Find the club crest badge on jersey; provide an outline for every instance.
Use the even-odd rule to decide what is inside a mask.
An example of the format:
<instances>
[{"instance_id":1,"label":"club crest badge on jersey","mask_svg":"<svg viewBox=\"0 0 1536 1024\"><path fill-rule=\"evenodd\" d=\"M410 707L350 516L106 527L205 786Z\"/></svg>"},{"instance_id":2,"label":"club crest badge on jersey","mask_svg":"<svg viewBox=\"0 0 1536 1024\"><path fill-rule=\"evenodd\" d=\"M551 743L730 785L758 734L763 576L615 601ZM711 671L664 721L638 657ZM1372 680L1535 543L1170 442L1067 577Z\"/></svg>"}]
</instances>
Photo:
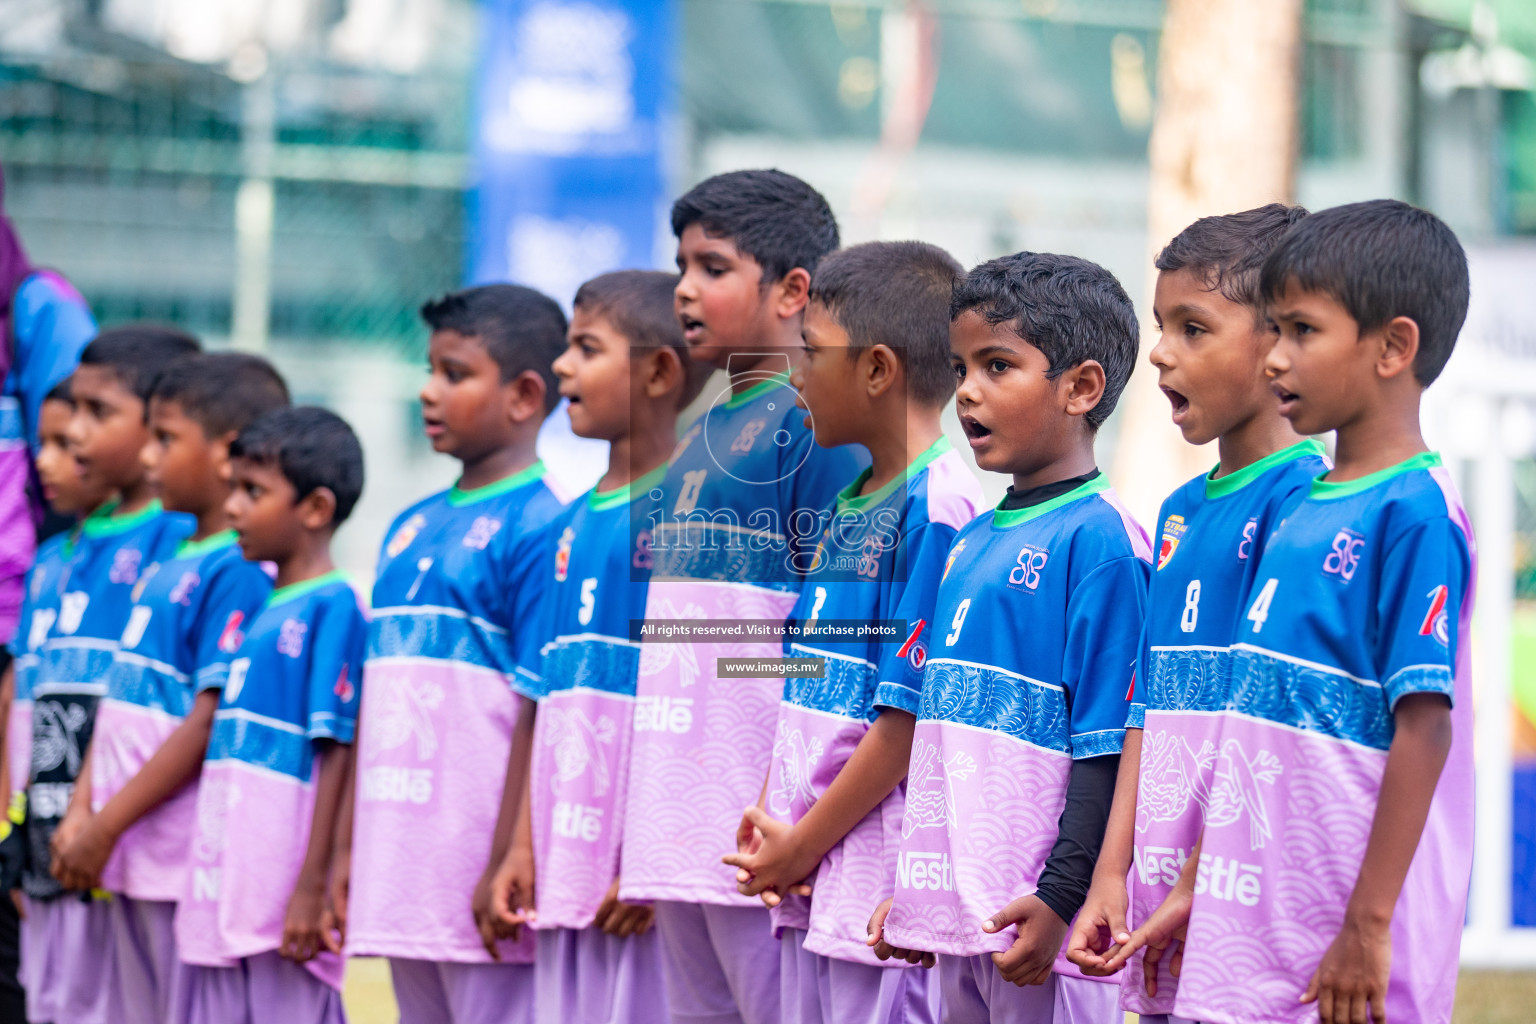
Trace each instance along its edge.
<instances>
[{"instance_id":1,"label":"club crest badge on jersey","mask_svg":"<svg viewBox=\"0 0 1536 1024\"><path fill-rule=\"evenodd\" d=\"M1429 593L1430 605L1418 632L1422 636L1433 636L1442 646L1449 646L1449 615L1447 609L1449 591L1447 585L1440 585Z\"/></svg>"},{"instance_id":2,"label":"club crest badge on jersey","mask_svg":"<svg viewBox=\"0 0 1536 1024\"><path fill-rule=\"evenodd\" d=\"M335 694L342 702L350 702L354 696L355 688L349 677L349 666L344 663L333 688Z\"/></svg>"},{"instance_id":3,"label":"club crest badge on jersey","mask_svg":"<svg viewBox=\"0 0 1536 1024\"><path fill-rule=\"evenodd\" d=\"M944 572L941 578L941 583L946 579L953 565L965 546L965 541L962 539L955 544L951 549L947 558Z\"/></svg>"},{"instance_id":4,"label":"club crest badge on jersey","mask_svg":"<svg viewBox=\"0 0 1536 1024\"><path fill-rule=\"evenodd\" d=\"M1161 570L1173 557L1187 528L1185 521L1182 516L1175 514L1168 517L1164 524L1161 539L1157 565L1157 569Z\"/></svg>"},{"instance_id":5,"label":"club crest badge on jersey","mask_svg":"<svg viewBox=\"0 0 1536 1024\"><path fill-rule=\"evenodd\" d=\"M393 558L398 556L406 550L413 542L426 524L426 518L419 513L410 517L396 532L387 545L386 551L389 557Z\"/></svg>"},{"instance_id":6,"label":"club crest badge on jersey","mask_svg":"<svg viewBox=\"0 0 1536 1024\"><path fill-rule=\"evenodd\" d=\"M567 580L571 552L575 535L573 528L566 526L559 539L555 559L555 581L560 582Z\"/></svg>"},{"instance_id":7,"label":"club crest badge on jersey","mask_svg":"<svg viewBox=\"0 0 1536 1024\"><path fill-rule=\"evenodd\" d=\"M918 640L927 621L919 619L903 645L897 652L897 657L907 659L914 670L921 670L926 662L926 647Z\"/></svg>"},{"instance_id":8,"label":"club crest badge on jersey","mask_svg":"<svg viewBox=\"0 0 1536 1024\"><path fill-rule=\"evenodd\" d=\"M243 624L244 618L244 613L240 611L233 611L227 619L217 643L218 650L227 654L233 653L238 650L244 640L244 635L240 628Z\"/></svg>"}]
</instances>

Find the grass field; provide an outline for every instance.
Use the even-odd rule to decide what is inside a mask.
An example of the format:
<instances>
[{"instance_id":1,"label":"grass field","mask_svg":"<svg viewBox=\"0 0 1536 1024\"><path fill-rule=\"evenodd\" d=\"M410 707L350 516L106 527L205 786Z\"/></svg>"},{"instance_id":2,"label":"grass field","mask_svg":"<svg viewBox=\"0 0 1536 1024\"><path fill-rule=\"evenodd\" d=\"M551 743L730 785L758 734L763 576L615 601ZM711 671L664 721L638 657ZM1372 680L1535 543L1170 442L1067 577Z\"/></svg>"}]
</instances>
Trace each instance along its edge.
<instances>
[{"instance_id":1,"label":"grass field","mask_svg":"<svg viewBox=\"0 0 1536 1024\"><path fill-rule=\"evenodd\" d=\"M1510 972L1468 971L1461 974L1454 1024L1529 1024L1536 1016L1536 972ZM385 961L372 959L359 959L349 962L345 1000L350 1024L395 1024L396 1014ZM1136 1019L1127 1015L1127 1024Z\"/></svg>"}]
</instances>

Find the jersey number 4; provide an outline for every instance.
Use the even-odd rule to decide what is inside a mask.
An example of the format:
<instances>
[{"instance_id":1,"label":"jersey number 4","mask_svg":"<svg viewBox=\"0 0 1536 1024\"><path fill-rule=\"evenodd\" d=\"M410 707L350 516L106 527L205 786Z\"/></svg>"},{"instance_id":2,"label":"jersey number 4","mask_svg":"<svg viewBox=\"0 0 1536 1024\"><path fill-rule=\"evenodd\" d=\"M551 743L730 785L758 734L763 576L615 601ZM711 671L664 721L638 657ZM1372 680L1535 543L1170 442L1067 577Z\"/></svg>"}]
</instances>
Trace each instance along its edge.
<instances>
[{"instance_id":1,"label":"jersey number 4","mask_svg":"<svg viewBox=\"0 0 1536 1024\"><path fill-rule=\"evenodd\" d=\"M1280 581L1276 578L1269 578L1256 597L1246 617L1253 623L1253 633L1261 632L1264 624L1269 616L1269 610Z\"/></svg>"}]
</instances>

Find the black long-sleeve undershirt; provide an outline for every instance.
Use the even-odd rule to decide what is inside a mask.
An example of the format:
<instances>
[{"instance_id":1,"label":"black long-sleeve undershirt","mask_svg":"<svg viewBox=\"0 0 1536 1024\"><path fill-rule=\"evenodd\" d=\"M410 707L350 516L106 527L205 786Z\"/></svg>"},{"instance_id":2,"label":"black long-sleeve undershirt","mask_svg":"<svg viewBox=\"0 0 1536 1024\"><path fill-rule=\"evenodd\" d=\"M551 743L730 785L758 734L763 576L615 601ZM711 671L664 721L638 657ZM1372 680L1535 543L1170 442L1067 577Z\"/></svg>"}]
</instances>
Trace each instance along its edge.
<instances>
[{"instance_id":1,"label":"black long-sleeve undershirt","mask_svg":"<svg viewBox=\"0 0 1536 1024\"><path fill-rule=\"evenodd\" d=\"M1120 754L1073 760L1067 789L1066 802L1059 821L1059 833L1038 882L1036 895L1064 921L1069 923L1084 904L1105 833L1119 768Z\"/></svg>"}]
</instances>

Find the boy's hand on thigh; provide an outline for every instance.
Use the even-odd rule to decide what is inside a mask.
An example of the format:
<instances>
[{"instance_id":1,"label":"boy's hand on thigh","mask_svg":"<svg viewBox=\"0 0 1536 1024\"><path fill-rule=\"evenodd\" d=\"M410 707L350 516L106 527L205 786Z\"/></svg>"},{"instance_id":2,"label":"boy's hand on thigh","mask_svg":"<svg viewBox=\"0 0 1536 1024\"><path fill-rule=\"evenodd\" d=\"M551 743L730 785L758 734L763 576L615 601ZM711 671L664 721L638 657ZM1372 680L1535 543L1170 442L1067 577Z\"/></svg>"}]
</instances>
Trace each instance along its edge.
<instances>
[{"instance_id":1,"label":"boy's hand on thigh","mask_svg":"<svg viewBox=\"0 0 1536 1024\"><path fill-rule=\"evenodd\" d=\"M936 955L931 952L907 949L893 946L885 940L883 930L885 921L893 904L893 898L887 898L878 905L867 926L867 945L872 947L874 953L881 961L895 959L926 968L932 968L936 962Z\"/></svg>"},{"instance_id":2,"label":"boy's hand on thigh","mask_svg":"<svg viewBox=\"0 0 1536 1024\"><path fill-rule=\"evenodd\" d=\"M1320 1024L1386 1024L1384 1002L1392 960L1392 943L1389 922L1377 924L1362 922L1347 913L1343 928L1330 945L1301 998L1302 1003L1317 1002Z\"/></svg>"},{"instance_id":3,"label":"boy's hand on thigh","mask_svg":"<svg viewBox=\"0 0 1536 1024\"><path fill-rule=\"evenodd\" d=\"M593 924L606 934L621 937L638 936L648 930L654 922L654 907L649 904L634 904L621 901L618 897L621 879L615 878L596 912Z\"/></svg>"},{"instance_id":4,"label":"boy's hand on thigh","mask_svg":"<svg viewBox=\"0 0 1536 1024\"><path fill-rule=\"evenodd\" d=\"M1128 941L1131 936L1126 924L1128 897L1124 879L1094 879L1085 902L1072 927L1067 946L1067 958L1087 976L1106 976L1114 972L1107 969L1109 953L1111 949Z\"/></svg>"},{"instance_id":5,"label":"boy's hand on thigh","mask_svg":"<svg viewBox=\"0 0 1536 1024\"><path fill-rule=\"evenodd\" d=\"M308 884L301 881L291 896L286 912L279 955L297 963L304 963L314 958L327 944L323 929L326 911L324 883Z\"/></svg>"},{"instance_id":6,"label":"boy's hand on thigh","mask_svg":"<svg viewBox=\"0 0 1536 1024\"><path fill-rule=\"evenodd\" d=\"M350 853L338 852L333 856L330 878L327 886L326 905L321 924L322 938L326 949L335 954L341 955L345 944L350 880Z\"/></svg>"},{"instance_id":7,"label":"boy's hand on thigh","mask_svg":"<svg viewBox=\"0 0 1536 1024\"><path fill-rule=\"evenodd\" d=\"M1003 979L1019 986L1042 984L1049 980L1054 963L1066 936L1067 923L1036 896L1032 894L1014 900L1000 912L983 923L983 930L992 935L1011 925L1017 925L1018 937L1007 951L992 954L992 959Z\"/></svg>"}]
</instances>

